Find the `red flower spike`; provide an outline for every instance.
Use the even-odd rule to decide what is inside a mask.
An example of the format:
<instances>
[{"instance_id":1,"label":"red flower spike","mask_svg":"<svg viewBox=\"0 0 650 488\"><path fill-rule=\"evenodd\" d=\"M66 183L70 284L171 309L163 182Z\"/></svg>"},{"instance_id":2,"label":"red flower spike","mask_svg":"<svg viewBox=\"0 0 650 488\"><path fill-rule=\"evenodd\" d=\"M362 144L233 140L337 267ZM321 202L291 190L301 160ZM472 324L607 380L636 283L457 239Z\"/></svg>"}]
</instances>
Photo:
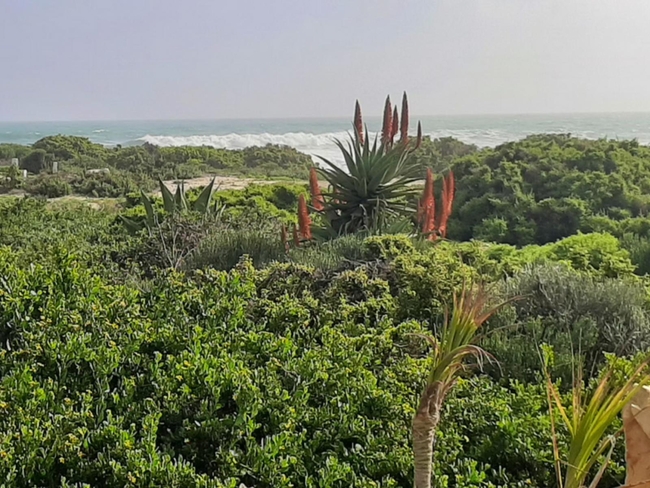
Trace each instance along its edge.
<instances>
[{"instance_id":1,"label":"red flower spike","mask_svg":"<svg viewBox=\"0 0 650 488\"><path fill-rule=\"evenodd\" d=\"M435 202L433 178L433 174L432 169L428 168L425 182L425 186L422 199L421 200L421 210L423 218L422 227L422 233L432 235L435 230Z\"/></svg>"},{"instance_id":2,"label":"red flower spike","mask_svg":"<svg viewBox=\"0 0 650 488\"><path fill-rule=\"evenodd\" d=\"M421 122L418 121L417 135L416 144L416 149L420 148L420 147L422 143L422 137L423 139L422 131Z\"/></svg>"},{"instance_id":3,"label":"red flower spike","mask_svg":"<svg viewBox=\"0 0 650 488\"><path fill-rule=\"evenodd\" d=\"M408 101L406 92L404 92L402 100L401 120L400 131L400 142L404 143L404 144L408 143L409 114Z\"/></svg>"},{"instance_id":4,"label":"red flower spike","mask_svg":"<svg viewBox=\"0 0 650 488\"><path fill-rule=\"evenodd\" d=\"M358 100L357 99L355 107L354 122L354 126L358 140L360 145L364 145L364 132L361 108Z\"/></svg>"},{"instance_id":5,"label":"red flower spike","mask_svg":"<svg viewBox=\"0 0 650 488\"><path fill-rule=\"evenodd\" d=\"M316 170L313 166L310 170L310 175L309 182L311 198L312 206L316 211L320 212L325 209L323 196L320 189L317 175Z\"/></svg>"},{"instance_id":6,"label":"red flower spike","mask_svg":"<svg viewBox=\"0 0 650 488\"><path fill-rule=\"evenodd\" d=\"M304 240L312 240L311 225L311 219L310 219L306 202L304 195L300 195L298 203L298 217L300 237Z\"/></svg>"},{"instance_id":7,"label":"red flower spike","mask_svg":"<svg viewBox=\"0 0 650 488\"><path fill-rule=\"evenodd\" d=\"M293 242L295 247L299 247L300 245L300 239L299 237L297 228L295 224L292 227L292 234Z\"/></svg>"},{"instance_id":8,"label":"red flower spike","mask_svg":"<svg viewBox=\"0 0 650 488\"><path fill-rule=\"evenodd\" d=\"M447 225L448 220L452 212L455 193L455 180L453 172L451 170L443 180L443 198L439 228L439 232L442 237L446 237Z\"/></svg>"},{"instance_id":9,"label":"red flower spike","mask_svg":"<svg viewBox=\"0 0 650 488\"><path fill-rule=\"evenodd\" d=\"M390 99L389 95L386 100L385 105L383 117L382 132L382 143L385 147L390 143L392 130L392 108Z\"/></svg>"},{"instance_id":10,"label":"red flower spike","mask_svg":"<svg viewBox=\"0 0 650 488\"><path fill-rule=\"evenodd\" d=\"M395 137L398 132L399 128L399 119L397 107L396 105L394 108L392 119L391 140L391 144L393 144L394 140Z\"/></svg>"}]
</instances>

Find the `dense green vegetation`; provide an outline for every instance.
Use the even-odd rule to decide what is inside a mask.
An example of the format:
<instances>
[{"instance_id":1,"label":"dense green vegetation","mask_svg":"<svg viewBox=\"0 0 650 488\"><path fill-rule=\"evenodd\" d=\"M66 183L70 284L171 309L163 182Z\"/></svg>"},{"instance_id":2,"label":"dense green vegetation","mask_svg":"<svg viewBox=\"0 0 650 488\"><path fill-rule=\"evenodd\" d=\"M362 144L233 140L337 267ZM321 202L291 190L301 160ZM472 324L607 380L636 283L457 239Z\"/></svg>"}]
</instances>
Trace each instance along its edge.
<instances>
[{"instance_id":1,"label":"dense green vegetation","mask_svg":"<svg viewBox=\"0 0 650 488\"><path fill-rule=\"evenodd\" d=\"M576 357L583 362L587 386L594 383L607 363L624 366L650 350L650 221L645 217L650 150L633 142L585 141L563 136L538 136L482 151L450 139L426 140L409 155L423 173L426 165L439 175L453 168L457 190L447 240L424 235L409 227L409 235L390 229L368 229L293 241L290 227L298 223L300 202L310 198L307 182L310 160L302 166L305 184L255 185L243 190L216 191L208 201L201 189L143 199L139 189L155 189L155 177L179 176L186 165L206 165L214 169L275 166L295 169L300 163L282 149L268 148L236 152L199 148L106 148L73 138L47 138L31 147L0 145L0 158L29 157L62 161L68 177L44 174L29 178L24 189L40 195L93 194L111 199L54 202L32 197L0 199L0 481L1 486L64 486L291 487L401 487L413 485L412 420L436 359L423 336L438 337L454 296L470 282L483 283L497 302L507 301L483 326L475 340L496 362L456 370L461 376L442 403L432 466L438 487L555 487L553 444L540 346L546 343L554 355L547 372L561 396L569 393ZM600 487L618 487L624 481L624 449L620 439ZM314 230L328 223L312 204L309 211ZM558 429L559 447L564 453L571 440L566 429ZM415 213L412 195L422 188L395 197ZM107 167L111 172L84 176L83 169Z\"/></svg>"},{"instance_id":2,"label":"dense green vegetation","mask_svg":"<svg viewBox=\"0 0 650 488\"><path fill-rule=\"evenodd\" d=\"M232 150L209 147L159 147L149 144L139 146L110 148L94 143L83 137L58 135L44 137L29 147L12 144L0 144L0 162L18 158L20 162L20 168L39 176L24 181L16 176L0 186L0 190L7 191L20 188L31 194L49 197L59 197L72 193L94 197L109 197L122 196L139 188L149 189L155 187L155 179L185 179L210 174L222 174L248 176L305 178L313 163L310 157L291 148L271 145L264 147L250 147L240 150ZM52 163L58 161L59 169L58 174L52 174ZM107 167L109 172L93 173L88 170L102 170Z\"/></svg>"},{"instance_id":3,"label":"dense green vegetation","mask_svg":"<svg viewBox=\"0 0 650 488\"><path fill-rule=\"evenodd\" d=\"M625 232L645 234L648 228L647 212L650 201L650 149L634 141L588 140L574 138L567 135L529 137L523 140L476 152L469 156L457 158L453 163L457 181L457 199L454 223L450 229L451 236L457 239L475 238L520 245L551 242L576 233L605 230L621 236Z\"/></svg>"}]
</instances>

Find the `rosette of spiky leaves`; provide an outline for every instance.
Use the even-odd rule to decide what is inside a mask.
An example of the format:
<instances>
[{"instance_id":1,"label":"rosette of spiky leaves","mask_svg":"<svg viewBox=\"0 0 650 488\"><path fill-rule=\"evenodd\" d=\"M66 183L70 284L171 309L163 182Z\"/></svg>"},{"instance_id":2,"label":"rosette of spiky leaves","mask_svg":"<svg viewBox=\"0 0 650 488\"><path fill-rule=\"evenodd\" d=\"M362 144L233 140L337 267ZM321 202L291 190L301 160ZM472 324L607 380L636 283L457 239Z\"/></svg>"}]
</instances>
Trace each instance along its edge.
<instances>
[{"instance_id":1,"label":"rosette of spiky leaves","mask_svg":"<svg viewBox=\"0 0 650 488\"><path fill-rule=\"evenodd\" d=\"M378 143L376 136L371 146L367 134L363 145L359 145L353 136L347 144L339 140L335 141L344 159L347 172L330 161L321 157L325 167L318 170L331 187L333 197L327 202L323 213L333 231L338 235L366 231L375 232L404 216L410 215L414 211L406 201L418 191L411 184L419 179L421 167L413 162L409 148L399 145L388 147Z\"/></svg>"}]
</instances>

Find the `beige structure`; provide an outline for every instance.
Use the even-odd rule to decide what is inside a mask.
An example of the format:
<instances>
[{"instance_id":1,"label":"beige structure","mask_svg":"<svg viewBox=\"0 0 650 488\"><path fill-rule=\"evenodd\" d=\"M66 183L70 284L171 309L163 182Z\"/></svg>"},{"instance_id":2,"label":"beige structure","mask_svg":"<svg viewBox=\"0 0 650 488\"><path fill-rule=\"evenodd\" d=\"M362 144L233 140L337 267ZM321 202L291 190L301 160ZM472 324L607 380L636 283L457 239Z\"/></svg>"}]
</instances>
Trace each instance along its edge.
<instances>
[{"instance_id":1,"label":"beige structure","mask_svg":"<svg viewBox=\"0 0 650 488\"><path fill-rule=\"evenodd\" d=\"M626 457L627 469L626 488L650 488L650 387L646 386L623 410L623 417L626 442Z\"/></svg>"}]
</instances>

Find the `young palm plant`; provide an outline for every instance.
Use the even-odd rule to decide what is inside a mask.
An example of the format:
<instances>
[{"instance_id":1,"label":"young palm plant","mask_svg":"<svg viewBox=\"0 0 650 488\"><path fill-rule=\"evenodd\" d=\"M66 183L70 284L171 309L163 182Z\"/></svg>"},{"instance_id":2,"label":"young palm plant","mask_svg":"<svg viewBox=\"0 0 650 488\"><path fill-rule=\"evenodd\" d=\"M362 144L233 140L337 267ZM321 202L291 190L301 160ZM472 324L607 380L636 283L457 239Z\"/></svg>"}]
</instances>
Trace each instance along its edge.
<instances>
[{"instance_id":1,"label":"young palm plant","mask_svg":"<svg viewBox=\"0 0 650 488\"><path fill-rule=\"evenodd\" d=\"M551 378L548 359L550 355L547 351L544 355L544 366L550 415L551 416L555 466L559 488L596 488L609 464L616 438L621 432L611 435L606 435L614 421L624 408L644 386L650 384L650 376L647 369L650 358L645 361L623 381L617 377L614 365L609 366L591 394L586 398L584 392L585 388L580 367L575 375L571 394L572 404L569 409L564 406L560 393ZM563 423L569 435L569 445L565 457L561 456L557 434L557 422ZM586 480L601 460L600 465L590 482Z\"/></svg>"},{"instance_id":2,"label":"young palm plant","mask_svg":"<svg viewBox=\"0 0 650 488\"><path fill-rule=\"evenodd\" d=\"M480 364L490 356L474 343L480 326L503 305L489 306L490 296L482 286L474 288L467 286L454 298L451 315L446 318L438 338L425 336L433 348L430 372L412 423L414 459L414 488L430 488L432 481L432 461L435 432L440 419L442 406L448 392L452 388L459 376L467 368L467 359L475 359Z\"/></svg>"}]
</instances>

